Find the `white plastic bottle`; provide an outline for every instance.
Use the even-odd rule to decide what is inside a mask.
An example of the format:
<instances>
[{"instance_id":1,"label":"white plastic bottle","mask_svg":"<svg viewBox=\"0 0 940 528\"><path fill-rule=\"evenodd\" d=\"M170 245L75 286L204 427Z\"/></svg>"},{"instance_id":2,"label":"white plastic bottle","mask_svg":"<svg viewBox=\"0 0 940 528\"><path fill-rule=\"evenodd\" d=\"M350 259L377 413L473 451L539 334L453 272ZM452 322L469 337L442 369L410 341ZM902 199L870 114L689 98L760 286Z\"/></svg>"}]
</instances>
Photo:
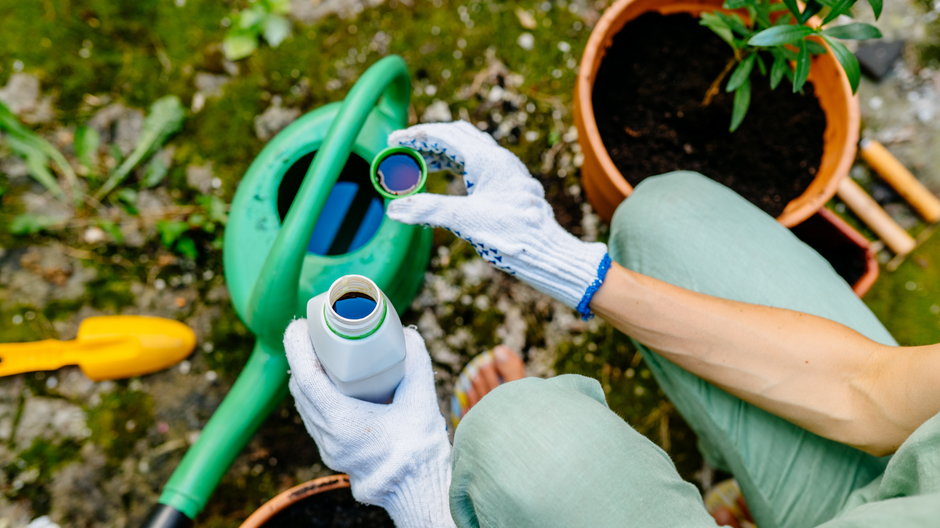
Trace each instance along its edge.
<instances>
[{"instance_id":1,"label":"white plastic bottle","mask_svg":"<svg viewBox=\"0 0 940 528\"><path fill-rule=\"evenodd\" d=\"M351 397L376 403L389 403L404 374L405 345L403 330L398 314L384 294L372 280L360 275L346 275L336 280L327 291L310 299L307 305L308 332L318 358L330 378L341 392Z\"/></svg>"}]
</instances>

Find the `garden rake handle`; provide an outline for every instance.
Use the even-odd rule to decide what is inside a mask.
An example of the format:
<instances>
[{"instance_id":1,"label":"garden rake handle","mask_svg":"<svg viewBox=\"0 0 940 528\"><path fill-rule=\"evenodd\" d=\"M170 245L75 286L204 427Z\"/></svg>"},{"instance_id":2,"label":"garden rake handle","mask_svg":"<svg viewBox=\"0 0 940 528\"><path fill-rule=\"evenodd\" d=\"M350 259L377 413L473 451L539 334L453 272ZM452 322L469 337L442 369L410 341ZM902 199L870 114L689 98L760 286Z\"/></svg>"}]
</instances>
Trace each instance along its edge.
<instances>
[{"instance_id":1,"label":"garden rake handle","mask_svg":"<svg viewBox=\"0 0 940 528\"><path fill-rule=\"evenodd\" d=\"M860 154L864 161L901 195L928 223L935 223L940 221L940 200L929 190L894 156L880 143L874 140L865 139L860 142Z\"/></svg>"},{"instance_id":2,"label":"garden rake handle","mask_svg":"<svg viewBox=\"0 0 940 528\"><path fill-rule=\"evenodd\" d=\"M840 183L837 193L839 197L861 220L872 229L885 244L898 256L906 255L916 247L916 241L901 226L897 224L863 188L850 178L844 178Z\"/></svg>"}]
</instances>

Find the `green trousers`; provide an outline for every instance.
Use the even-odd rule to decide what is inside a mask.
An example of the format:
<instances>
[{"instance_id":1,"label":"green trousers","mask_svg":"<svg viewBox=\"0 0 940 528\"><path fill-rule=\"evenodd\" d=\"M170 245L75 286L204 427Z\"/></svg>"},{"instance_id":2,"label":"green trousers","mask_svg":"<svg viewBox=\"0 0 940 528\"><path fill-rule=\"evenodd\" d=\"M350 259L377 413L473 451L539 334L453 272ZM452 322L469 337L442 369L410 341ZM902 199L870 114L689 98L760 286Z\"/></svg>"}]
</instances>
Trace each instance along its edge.
<instances>
[{"instance_id":1,"label":"green trousers","mask_svg":"<svg viewBox=\"0 0 940 528\"><path fill-rule=\"evenodd\" d=\"M583 376L566 375L548 380L529 378L503 385L486 396L464 417L455 434L451 510L458 527L518 527L627 526L667 528L715 526L696 488L679 477L668 455L609 410L599 383ZM735 475L759 528L940 526L940 414L917 430L892 457L878 458L820 437L757 408L713 386L638 344L645 360L666 394L699 437L699 446L708 462ZM879 342L895 345L890 335L824 259L767 215L730 190L696 173L677 172L646 179L615 212L609 248L613 259L628 268L705 294L810 313L840 322Z\"/></svg>"}]
</instances>

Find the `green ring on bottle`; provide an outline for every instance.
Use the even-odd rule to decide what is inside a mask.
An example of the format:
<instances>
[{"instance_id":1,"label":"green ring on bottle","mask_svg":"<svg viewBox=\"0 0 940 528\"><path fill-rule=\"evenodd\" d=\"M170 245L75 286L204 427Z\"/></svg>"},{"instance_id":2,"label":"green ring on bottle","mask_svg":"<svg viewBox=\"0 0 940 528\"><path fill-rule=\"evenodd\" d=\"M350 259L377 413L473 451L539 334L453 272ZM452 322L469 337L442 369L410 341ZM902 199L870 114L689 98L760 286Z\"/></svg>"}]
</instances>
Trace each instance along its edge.
<instances>
[{"instance_id":1,"label":"green ring on bottle","mask_svg":"<svg viewBox=\"0 0 940 528\"><path fill-rule=\"evenodd\" d=\"M424 191L426 185L428 172L427 166L425 160L419 152L411 148L402 146L395 146L386 148L377 154L373 159L370 168L370 178L374 188L382 196L389 199L394 199L417 194ZM390 155L403 153L408 155L417 161L421 172L419 180L414 189L406 193L401 194L397 194L390 192L383 187L379 181L378 174L378 168L381 162Z\"/></svg>"}]
</instances>

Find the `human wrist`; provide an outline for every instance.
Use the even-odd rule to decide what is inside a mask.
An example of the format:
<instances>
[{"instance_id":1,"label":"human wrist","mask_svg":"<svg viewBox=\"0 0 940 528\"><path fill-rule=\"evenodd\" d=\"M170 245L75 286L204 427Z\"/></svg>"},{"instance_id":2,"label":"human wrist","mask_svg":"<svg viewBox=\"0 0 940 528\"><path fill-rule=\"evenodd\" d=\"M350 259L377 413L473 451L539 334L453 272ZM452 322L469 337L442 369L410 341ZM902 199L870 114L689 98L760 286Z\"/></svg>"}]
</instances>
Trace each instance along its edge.
<instances>
[{"instance_id":1,"label":"human wrist","mask_svg":"<svg viewBox=\"0 0 940 528\"><path fill-rule=\"evenodd\" d=\"M401 480L395 488L390 491L382 505L394 522L397 528L451 528L455 526L449 509L449 490L451 479L450 453L448 449L445 453L440 451L432 458L423 462L411 473Z\"/></svg>"}]
</instances>

